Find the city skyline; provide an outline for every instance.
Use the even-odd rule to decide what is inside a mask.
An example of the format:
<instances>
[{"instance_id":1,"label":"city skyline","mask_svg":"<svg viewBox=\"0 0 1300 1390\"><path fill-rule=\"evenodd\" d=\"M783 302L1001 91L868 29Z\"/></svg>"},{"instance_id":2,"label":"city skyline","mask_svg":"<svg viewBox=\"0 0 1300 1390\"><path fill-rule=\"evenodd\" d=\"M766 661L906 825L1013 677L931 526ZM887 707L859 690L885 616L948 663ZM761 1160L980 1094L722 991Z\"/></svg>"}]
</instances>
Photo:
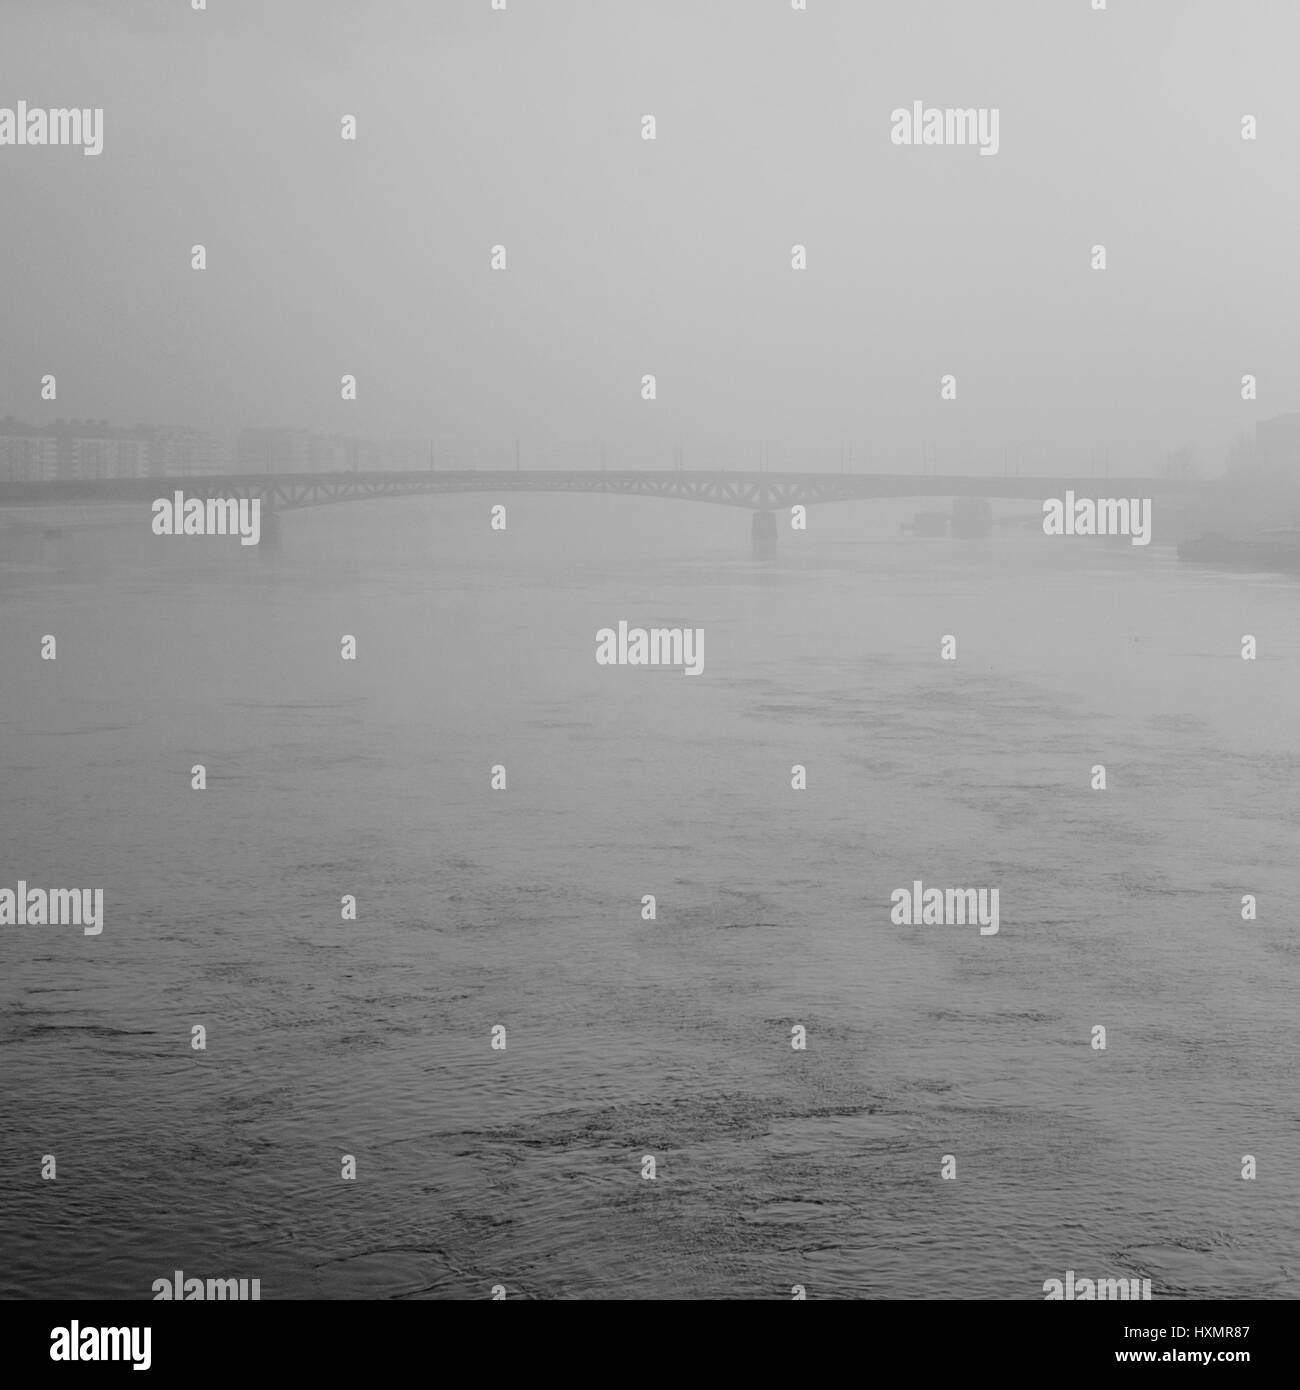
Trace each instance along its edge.
<instances>
[{"instance_id":1,"label":"city skyline","mask_svg":"<svg viewBox=\"0 0 1300 1390\"><path fill-rule=\"evenodd\" d=\"M497 467L608 467L614 456L625 466L687 468L692 471L751 467L759 471L874 471L971 474L1023 471L1047 473L1126 472L1156 476L1171 470L1211 479L1227 474L1235 452L1246 446L1278 469L1295 467L1300 478L1300 412L1289 412L1258 421L1253 430L1238 437L1217 461L1186 445L1160 453L1122 442L1106 442L1082 451L1064 445L1029 448L1019 441L1004 445L999 456L981 459L943 453L932 440L920 439L894 458L884 458L867 443L851 439L776 444L777 470L772 470L773 441L734 440L722 446L723 463L710 462L708 447L676 441L648 452L635 441L452 440L433 434L414 437L368 436L321 432L287 425L247 425L226 431L180 424L114 423L104 419L58 418L43 426L8 415L0 419L0 481L35 480L65 476L180 476L197 472L322 471L453 467L470 459L485 459ZM83 474L65 450L32 446L68 440L139 445L141 462L137 468Z\"/></svg>"}]
</instances>

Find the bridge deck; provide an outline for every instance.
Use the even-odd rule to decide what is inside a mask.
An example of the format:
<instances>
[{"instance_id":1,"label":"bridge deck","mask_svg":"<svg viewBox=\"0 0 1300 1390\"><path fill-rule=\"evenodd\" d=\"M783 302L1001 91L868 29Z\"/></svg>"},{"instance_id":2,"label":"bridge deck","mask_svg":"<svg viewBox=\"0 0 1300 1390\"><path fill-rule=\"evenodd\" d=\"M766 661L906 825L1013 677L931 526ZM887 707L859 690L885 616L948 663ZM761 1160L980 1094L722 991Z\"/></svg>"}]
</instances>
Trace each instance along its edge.
<instances>
[{"instance_id":1,"label":"bridge deck","mask_svg":"<svg viewBox=\"0 0 1300 1390\"><path fill-rule=\"evenodd\" d=\"M0 482L0 507L80 501L99 502L149 501L181 491L188 497L261 497L265 506L285 510L377 498L466 493L549 492L646 496L756 509L875 499L971 496L1041 500L1073 491L1080 497L1145 497L1193 490L1197 483L1166 478L1130 477L923 475L918 474L635 470L583 470L342 472Z\"/></svg>"}]
</instances>

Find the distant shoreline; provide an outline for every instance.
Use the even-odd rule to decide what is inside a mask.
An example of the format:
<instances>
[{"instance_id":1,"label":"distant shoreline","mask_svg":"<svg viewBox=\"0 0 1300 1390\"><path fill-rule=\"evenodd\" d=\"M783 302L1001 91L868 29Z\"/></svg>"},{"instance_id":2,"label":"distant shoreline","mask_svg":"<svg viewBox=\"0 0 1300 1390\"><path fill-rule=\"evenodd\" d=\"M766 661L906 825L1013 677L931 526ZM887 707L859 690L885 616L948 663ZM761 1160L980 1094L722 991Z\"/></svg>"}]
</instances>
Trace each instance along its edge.
<instances>
[{"instance_id":1,"label":"distant shoreline","mask_svg":"<svg viewBox=\"0 0 1300 1390\"><path fill-rule=\"evenodd\" d=\"M12 506L0 506L0 529L24 533L40 532L47 529L76 530L115 528L138 524L147 529L149 518L147 509L142 513L138 504L116 503L38 503Z\"/></svg>"}]
</instances>

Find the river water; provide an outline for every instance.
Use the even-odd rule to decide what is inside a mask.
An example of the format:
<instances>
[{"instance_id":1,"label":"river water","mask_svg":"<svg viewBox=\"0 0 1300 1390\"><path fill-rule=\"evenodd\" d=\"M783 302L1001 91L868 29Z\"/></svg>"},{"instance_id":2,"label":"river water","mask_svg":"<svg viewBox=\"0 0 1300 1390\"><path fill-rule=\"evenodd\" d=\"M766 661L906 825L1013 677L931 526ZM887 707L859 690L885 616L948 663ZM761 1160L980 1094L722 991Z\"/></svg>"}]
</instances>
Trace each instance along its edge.
<instances>
[{"instance_id":1,"label":"river water","mask_svg":"<svg viewBox=\"0 0 1300 1390\"><path fill-rule=\"evenodd\" d=\"M986 541L917 540L885 505L813 509L807 534L783 531L775 565L749 558L749 516L729 509L603 497L511 497L507 532L490 532L486 496L362 503L286 515L278 550L150 535L147 522L0 536L0 886L103 887L105 928L4 926L0 1033L0 1295L148 1297L158 1277L260 1277L263 1297L509 1297L786 1298L1041 1298L1047 1278L1149 1276L1155 1297L1297 1297L1300 804L1300 582L1184 568L1168 550L1003 532ZM596 665L595 630L619 623L704 627L704 675ZM1000 930L891 924L890 893L913 883L1000 889ZM1259 920L1241 920L1242 894L1258 895Z\"/></svg>"}]
</instances>

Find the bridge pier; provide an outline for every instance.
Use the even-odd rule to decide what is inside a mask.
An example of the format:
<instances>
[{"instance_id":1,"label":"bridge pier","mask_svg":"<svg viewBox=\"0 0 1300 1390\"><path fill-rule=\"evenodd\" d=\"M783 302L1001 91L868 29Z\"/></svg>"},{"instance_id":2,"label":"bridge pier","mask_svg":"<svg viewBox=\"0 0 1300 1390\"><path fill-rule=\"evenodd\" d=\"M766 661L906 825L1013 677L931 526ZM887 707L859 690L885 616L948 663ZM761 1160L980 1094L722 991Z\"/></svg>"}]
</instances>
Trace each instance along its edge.
<instances>
[{"instance_id":1,"label":"bridge pier","mask_svg":"<svg viewBox=\"0 0 1300 1390\"><path fill-rule=\"evenodd\" d=\"M767 508L754 509L751 527L752 548L754 557L760 559L775 559L777 554L777 527L775 514Z\"/></svg>"},{"instance_id":2,"label":"bridge pier","mask_svg":"<svg viewBox=\"0 0 1300 1390\"><path fill-rule=\"evenodd\" d=\"M258 549L273 552L280 550L281 526L278 510L263 497L260 515L260 535Z\"/></svg>"}]
</instances>

